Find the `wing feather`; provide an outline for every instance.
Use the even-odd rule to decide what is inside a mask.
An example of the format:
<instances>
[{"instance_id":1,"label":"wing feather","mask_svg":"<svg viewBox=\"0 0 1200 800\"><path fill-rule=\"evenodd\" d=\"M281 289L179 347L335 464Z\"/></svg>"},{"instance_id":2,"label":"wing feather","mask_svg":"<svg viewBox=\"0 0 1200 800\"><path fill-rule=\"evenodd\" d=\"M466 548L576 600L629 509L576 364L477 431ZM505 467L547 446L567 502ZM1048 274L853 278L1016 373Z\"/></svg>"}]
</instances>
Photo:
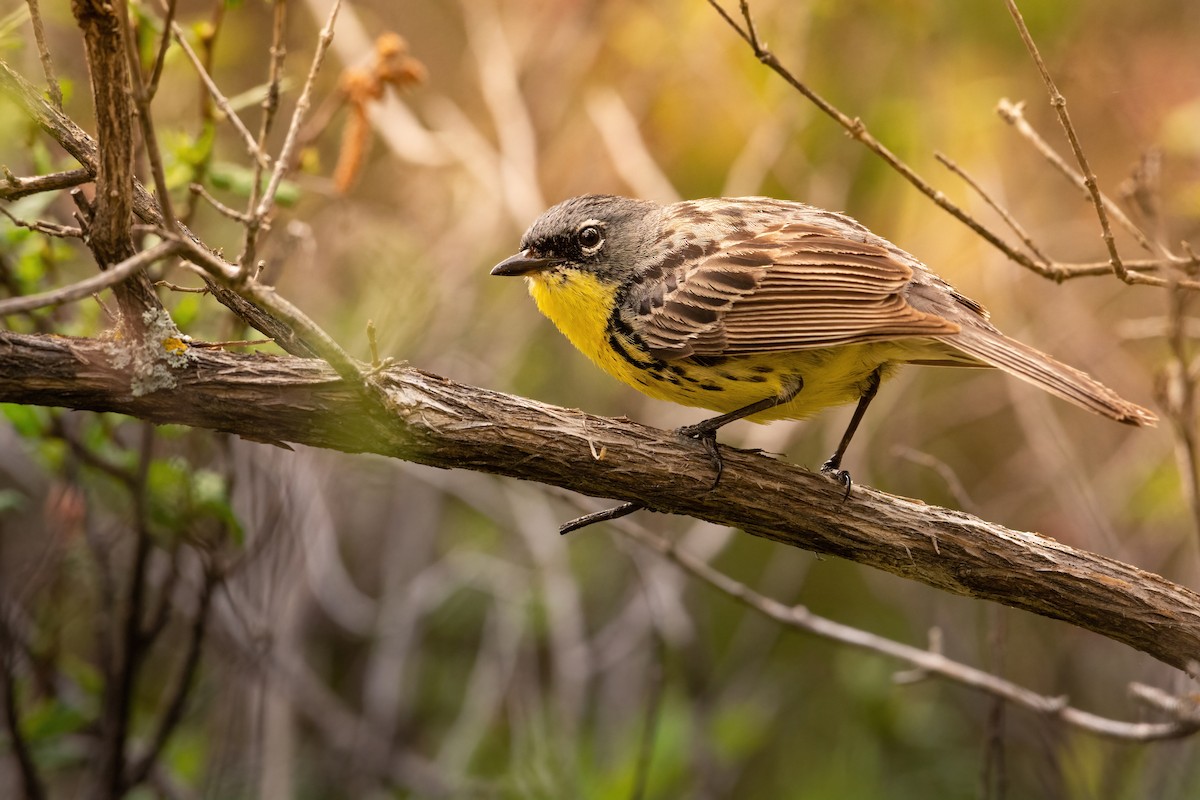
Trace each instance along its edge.
<instances>
[{"instance_id":1,"label":"wing feather","mask_svg":"<svg viewBox=\"0 0 1200 800\"><path fill-rule=\"evenodd\" d=\"M631 323L653 354L666 360L692 356L731 356L828 347L869 341L954 334L960 330L960 325L939 315L915 309L906 298L914 270L883 246L842 235L834 229L812 224L783 223L725 237L714 247L688 249L687 256L664 268L667 278L635 303Z\"/></svg>"}]
</instances>

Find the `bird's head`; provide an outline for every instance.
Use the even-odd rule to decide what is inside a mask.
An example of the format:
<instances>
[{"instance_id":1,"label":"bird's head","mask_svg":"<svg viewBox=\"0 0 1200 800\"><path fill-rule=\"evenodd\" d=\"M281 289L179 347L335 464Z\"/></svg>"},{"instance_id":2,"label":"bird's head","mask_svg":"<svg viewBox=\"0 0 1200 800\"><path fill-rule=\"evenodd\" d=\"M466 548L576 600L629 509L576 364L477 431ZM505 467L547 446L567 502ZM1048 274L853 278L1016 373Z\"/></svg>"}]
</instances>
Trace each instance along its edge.
<instances>
[{"instance_id":1,"label":"bird's head","mask_svg":"<svg viewBox=\"0 0 1200 800\"><path fill-rule=\"evenodd\" d=\"M557 277L567 277L570 272L586 272L604 283L618 283L635 272L640 261L639 254L644 253L653 242L662 207L652 202L608 195L584 195L567 200L549 209L531 225L522 238L519 253L494 266L490 274L504 276L521 276L550 281Z\"/></svg>"}]
</instances>

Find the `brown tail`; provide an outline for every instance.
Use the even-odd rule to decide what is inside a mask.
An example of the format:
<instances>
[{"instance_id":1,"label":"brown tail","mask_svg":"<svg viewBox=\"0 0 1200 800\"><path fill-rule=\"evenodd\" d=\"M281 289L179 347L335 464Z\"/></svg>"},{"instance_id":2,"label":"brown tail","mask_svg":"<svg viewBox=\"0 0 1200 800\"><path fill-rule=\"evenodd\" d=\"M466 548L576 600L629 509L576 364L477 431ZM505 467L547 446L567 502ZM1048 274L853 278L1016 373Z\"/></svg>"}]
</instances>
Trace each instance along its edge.
<instances>
[{"instance_id":1,"label":"brown tail","mask_svg":"<svg viewBox=\"0 0 1200 800\"><path fill-rule=\"evenodd\" d=\"M1093 412L1126 424L1138 426L1155 426L1158 417L1152 412L1122 398L1113 391L1081 371L1061 363L1033 348L1005 336L997 331L965 325L961 333L936 339L986 364L1023 379L1047 391Z\"/></svg>"}]
</instances>

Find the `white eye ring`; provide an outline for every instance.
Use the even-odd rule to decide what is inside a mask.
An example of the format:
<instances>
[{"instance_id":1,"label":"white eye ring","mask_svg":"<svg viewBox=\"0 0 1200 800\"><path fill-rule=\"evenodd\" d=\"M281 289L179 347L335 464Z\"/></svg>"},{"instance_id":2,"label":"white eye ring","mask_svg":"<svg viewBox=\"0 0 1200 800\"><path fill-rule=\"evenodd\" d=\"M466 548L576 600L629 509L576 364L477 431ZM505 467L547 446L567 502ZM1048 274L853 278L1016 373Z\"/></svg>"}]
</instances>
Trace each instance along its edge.
<instances>
[{"instance_id":1,"label":"white eye ring","mask_svg":"<svg viewBox=\"0 0 1200 800\"><path fill-rule=\"evenodd\" d=\"M589 222L582 226L577 233L577 237L582 253L586 255L591 255L598 251L603 245L604 241L604 237L600 226L594 223Z\"/></svg>"}]
</instances>

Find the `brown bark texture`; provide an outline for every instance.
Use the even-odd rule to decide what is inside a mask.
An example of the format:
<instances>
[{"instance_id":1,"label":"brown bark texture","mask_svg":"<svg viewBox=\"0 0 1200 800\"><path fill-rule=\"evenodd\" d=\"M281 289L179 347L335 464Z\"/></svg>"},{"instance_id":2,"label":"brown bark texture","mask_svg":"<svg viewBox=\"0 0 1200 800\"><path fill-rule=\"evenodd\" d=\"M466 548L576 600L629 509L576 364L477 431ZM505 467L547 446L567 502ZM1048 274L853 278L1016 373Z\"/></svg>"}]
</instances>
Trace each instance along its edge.
<instances>
[{"instance_id":1,"label":"brown bark texture","mask_svg":"<svg viewBox=\"0 0 1200 800\"><path fill-rule=\"evenodd\" d=\"M545 483L591 495L636 501L655 511L690 515L813 552L843 557L956 594L989 600L1067 622L1126 644L1183 670L1200 661L1200 596L1159 576L1107 557L1069 547L1040 534L1016 531L962 513L856 486L844 503L842 486L800 467L756 453L721 447L725 471L714 489L712 464L701 443L625 420L604 418L458 383L408 367L393 367L376 373L365 385L350 385L315 359L235 354L191 348L185 366L173 369L174 386L139 396L131 390L116 342L0 333L0 401L124 413L157 423L173 423L228 432L256 441L302 444L354 453L369 452L443 468L463 468Z\"/></svg>"}]
</instances>

